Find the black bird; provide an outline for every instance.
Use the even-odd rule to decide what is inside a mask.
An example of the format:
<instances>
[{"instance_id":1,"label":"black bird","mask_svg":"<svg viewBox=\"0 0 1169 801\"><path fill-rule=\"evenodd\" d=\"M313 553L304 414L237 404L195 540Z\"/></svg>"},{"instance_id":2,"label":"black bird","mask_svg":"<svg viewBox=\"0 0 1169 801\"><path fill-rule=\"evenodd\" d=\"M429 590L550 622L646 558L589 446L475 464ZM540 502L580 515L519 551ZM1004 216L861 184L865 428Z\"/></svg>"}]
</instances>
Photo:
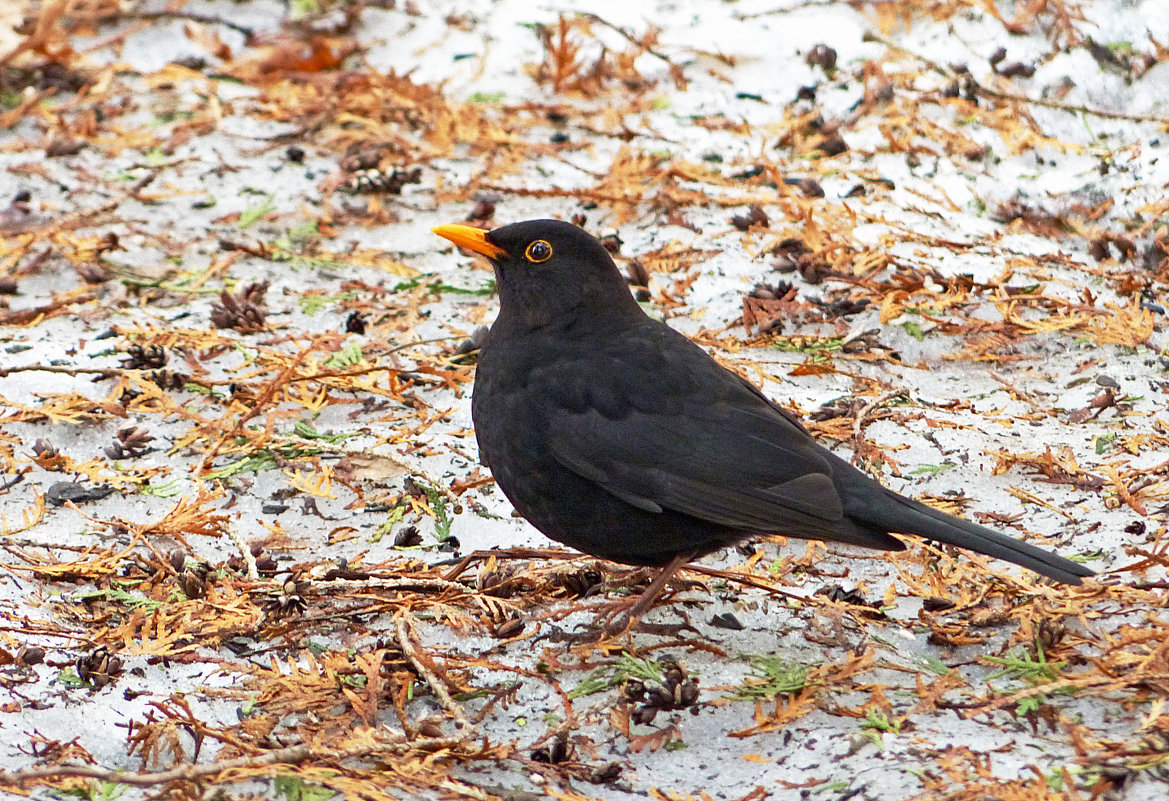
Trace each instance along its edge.
<instances>
[{"instance_id":1,"label":"black bird","mask_svg":"<svg viewBox=\"0 0 1169 801\"><path fill-rule=\"evenodd\" d=\"M904 550L892 532L921 537L1015 563L1062 583L1076 584L1094 572L1078 563L897 494L818 444L792 415L767 399L756 387L720 365L686 337L643 313L603 244L577 226L557 220L533 220L486 231L463 225L442 225L434 233L489 258L495 270L501 309L482 347L473 390L472 413L481 458L513 506L544 535L586 553L616 562L665 568L627 615L634 620L647 609L673 572L691 560L756 534L772 534L845 543L881 550Z\"/></svg>"}]
</instances>

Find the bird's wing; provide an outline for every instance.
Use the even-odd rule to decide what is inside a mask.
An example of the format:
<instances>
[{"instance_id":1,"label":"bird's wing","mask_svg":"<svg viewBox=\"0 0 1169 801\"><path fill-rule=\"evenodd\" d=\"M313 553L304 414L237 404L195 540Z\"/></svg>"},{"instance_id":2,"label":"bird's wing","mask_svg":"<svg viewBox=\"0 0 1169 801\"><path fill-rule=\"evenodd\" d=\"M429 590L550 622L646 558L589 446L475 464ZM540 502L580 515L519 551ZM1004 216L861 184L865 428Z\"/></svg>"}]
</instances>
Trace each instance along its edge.
<instances>
[{"instance_id":1,"label":"bird's wing","mask_svg":"<svg viewBox=\"0 0 1169 801\"><path fill-rule=\"evenodd\" d=\"M552 452L558 462L634 506L656 513L668 508L721 525L748 530L773 531L798 515L829 523L840 521L843 515L842 505L826 467L785 445L763 426L754 434L735 429L731 413L725 428L712 421L637 412L617 421L594 411L559 414L553 423Z\"/></svg>"},{"instance_id":2,"label":"bird's wing","mask_svg":"<svg viewBox=\"0 0 1169 801\"><path fill-rule=\"evenodd\" d=\"M808 434L741 379L713 362L702 350L662 326L649 337L621 343L574 365L560 363L543 387L552 409L548 420L550 449L556 461L634 506L652 512L670 509L721 525L748 530L811 534L835 528L844 518L843 504L833 483L832 466ZM678 344L662 347L662 335Z\"/></svg>"}]
</instances>

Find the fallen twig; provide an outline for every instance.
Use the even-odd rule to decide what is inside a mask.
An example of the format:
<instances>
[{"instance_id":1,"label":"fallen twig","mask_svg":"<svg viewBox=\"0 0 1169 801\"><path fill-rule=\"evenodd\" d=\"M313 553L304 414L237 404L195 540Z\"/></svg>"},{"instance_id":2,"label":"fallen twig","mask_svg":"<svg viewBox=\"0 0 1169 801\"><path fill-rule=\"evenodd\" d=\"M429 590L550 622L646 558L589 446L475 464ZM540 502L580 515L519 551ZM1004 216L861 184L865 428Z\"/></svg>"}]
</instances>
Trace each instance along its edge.
<instances>
[{"instance_id":1,"label":"fallen twig","mask_svg":"<svg viewBox=\"0 0 1169 801\"><path fill-rule=\"evenodd\" d=\"M443 683L419 655L411 639L408 625L404 616L400 615L396 621L396 628L399 645L414 668L425 681L445 711L454 719L464 738L477 736L476 727L467 717L463 708L454 701Z\"/></svg>"}]
</instances>

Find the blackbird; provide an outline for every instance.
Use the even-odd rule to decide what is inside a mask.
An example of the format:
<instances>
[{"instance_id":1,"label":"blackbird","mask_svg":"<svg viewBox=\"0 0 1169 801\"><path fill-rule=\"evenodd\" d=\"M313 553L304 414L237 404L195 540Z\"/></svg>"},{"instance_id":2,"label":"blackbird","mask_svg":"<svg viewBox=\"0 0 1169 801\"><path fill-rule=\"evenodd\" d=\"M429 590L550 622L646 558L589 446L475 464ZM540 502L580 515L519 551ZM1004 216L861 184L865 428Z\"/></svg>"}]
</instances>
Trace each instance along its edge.
<instances>
[{"instance_id":1,"label":"blackbird","mask_svg":"<svg viewBox=\"0 0 1169 801\"><path fill-rule=\"evenodd\" d=\"M473 389L472 414L481 459L518 512L549 538L591 555L626 564L665 567L644 595L627 611L626 620L642 615L676 569L696 558L755 535L774 534L889 550L906 548L891 532L912 535L1009 561L1068 585L1094 572L1073 561L897 494L817 443L794 416L765 397L758 388L720 365L683 335L644 314L602 243L574 224L554 220L532 220L485 231L464 225L441 225L433 232L491 260L500 294L500 312L483 343Z\"/></svg>"}]
</instances>

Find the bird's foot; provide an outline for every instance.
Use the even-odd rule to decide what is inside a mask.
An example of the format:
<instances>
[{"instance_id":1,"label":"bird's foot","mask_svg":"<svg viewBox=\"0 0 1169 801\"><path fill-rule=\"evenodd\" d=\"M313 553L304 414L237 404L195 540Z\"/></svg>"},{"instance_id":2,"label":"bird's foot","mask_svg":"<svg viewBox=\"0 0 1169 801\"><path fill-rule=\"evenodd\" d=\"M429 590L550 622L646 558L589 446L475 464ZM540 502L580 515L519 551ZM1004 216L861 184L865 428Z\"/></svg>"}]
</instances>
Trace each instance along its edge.
<instances>
[{"instance_id":1,"label":"bird's foot","mask_svg":"<svg viewBox=\"0 0 1169 801\"><path fill-rule=\"evenodd\" d=\"M617 637L635 632L667 637L678 637L687 632L695 634L699 633L683 615L683 620L672 623L662 623L646 622L629 614L631 605L627 601L616 605L613 609L602 612L593 622L580 624L572 633L562 637L573 644L593 643Z\"/></svg>"},{"instance_id":2,"label":"bird's foot","mask_svg":"<svg viewBox=\"0 0 1169 801\"><path fill-rule=\"evenodd\" d=\"M598 616L593 626L604 635L612 637L619 636L633 629L637 628L640 623L640 619L632 615L635 602L626 601L614 605L612 609Z\"/></svg>"},{"instance_id":3,"label":"bird's foot","mask_svg":"<svg viewBox=\"0 0 1169 801\"><path fill-rule=\"evenodd\" d=\"M658 574L642 594L634 599L615 605L612 611L597 619L604 633L610 636L617 636L637 627L642 616L651 609L655 601L660 597L668 582L682 566L689 562L693 554L677 554Z\"/></svg>"},{"instance_id":4,"label":"bird's foot","mask_svg":"<svg viewBox=\"0 0 1169 801\"><path fill-rule=\"evenodd\" d=\"M642 621L642 616L647 610L643 608L642 597L622 599L600 610L592 622L581 624L576 627L583 641L616 637L633 632L646 633L663 636L678 636L686 631L698 633L684 613L679 610L673 610L682 616L682 620L674 623L653 623Z\"/></svg>"}]
</instances>

